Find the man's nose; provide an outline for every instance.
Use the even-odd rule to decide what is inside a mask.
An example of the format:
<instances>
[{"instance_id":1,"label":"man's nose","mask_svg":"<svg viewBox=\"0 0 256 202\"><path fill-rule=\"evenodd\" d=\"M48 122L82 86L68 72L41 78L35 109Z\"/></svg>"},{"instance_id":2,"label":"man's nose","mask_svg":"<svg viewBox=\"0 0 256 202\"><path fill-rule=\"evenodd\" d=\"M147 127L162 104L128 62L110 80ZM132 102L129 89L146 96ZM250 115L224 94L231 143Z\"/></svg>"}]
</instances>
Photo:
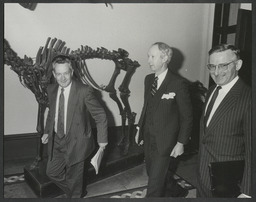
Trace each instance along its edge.
<instances>
[{"instance_id":1,"label":"man's nose","mask_svg":"<svg viewBox=\"0 0 256 202\"><path fill-rule=\"evenodd\" d=\"M214 74L217 76L219 73L219 69L217 65L214 72Z\"/></svg>"},{"instance_id":2,"label":"man's nose","mask_svg":"<svg viewBox=\"0 0 256 202\"><path fill-rule=\"evenodd\" d=\"M65 79L65 75L61 75L61 80L64 80Z\"/></svg>"}]
</instances>

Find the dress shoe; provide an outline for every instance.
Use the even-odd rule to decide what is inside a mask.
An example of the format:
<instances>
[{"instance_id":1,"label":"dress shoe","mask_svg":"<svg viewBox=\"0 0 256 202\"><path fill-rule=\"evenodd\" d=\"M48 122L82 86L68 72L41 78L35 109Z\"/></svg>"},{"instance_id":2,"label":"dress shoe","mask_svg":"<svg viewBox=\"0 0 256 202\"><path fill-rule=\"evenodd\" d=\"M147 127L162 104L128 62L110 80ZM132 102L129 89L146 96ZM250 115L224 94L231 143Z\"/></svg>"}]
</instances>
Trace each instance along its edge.
<instances>
[{"instance_id":1,"label":"dress shoe","mask_svg":"<svg viewBox=\"0 0 256 202\"><path fill-rule=\"evenodd\" d=\"M66 194L62 194L56 197L54 198L67 198L67 195Z\"/></svg>"},{"instance_id":2,"label":"dress shoe","mask_svg":"<svg viewBox=\"0 0 256 202\"><path fill-rule=\"evenodd\" d=\"M85 190L81 195L80 199L81 198L84 198L86 196L88 192Z\"/></svg>"},{"instance_id":3,"label":"dress shoe","mask_svg":"<svg viewBox=\"0 0 256 202\"><path fill-rule=\"evenodd\" d=\"M171 197L181 197L185 198L188 194L188 190L184 188L182 188L178 191L180 192L173 193L172 192Z\"/></svg>"},{"instance_id":4,"label":"dress shoe","mask_svg":"<svg viewBox=\"0 0 256 202\"><path fill-rule=\"evenodd\" d=\"M181 197L185 198L188 194L188 190L184 188L177 184L177 185L167 192L166 192L165 196L168 197Z\"/></svg>"}]
</instances>

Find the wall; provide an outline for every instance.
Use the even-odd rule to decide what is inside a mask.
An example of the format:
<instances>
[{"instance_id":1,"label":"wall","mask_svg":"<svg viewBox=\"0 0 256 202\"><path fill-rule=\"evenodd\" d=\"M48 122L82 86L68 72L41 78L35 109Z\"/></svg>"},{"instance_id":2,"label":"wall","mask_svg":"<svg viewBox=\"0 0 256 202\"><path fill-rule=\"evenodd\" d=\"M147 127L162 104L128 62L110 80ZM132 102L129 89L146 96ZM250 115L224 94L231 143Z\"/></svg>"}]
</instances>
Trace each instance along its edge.
<instances>
[{"instance_id":1,"label":"wall","mask_svg":"<svg viewBox=\"0 0 256 202\"><path fill-rule=\"evenodd\" d=\"M200 80L206 87L208 83L208 74L205 69L205 65L207 60L207 52L211 46L211 42L214 4L175 4L171 3L165 4L122 4L112 3L113 8L104 4L67 4L39 3L33 12L17 4L6 3L4 6L4 36L9 42L11 46L22 59L25 55L34 58L40 46L44 46L47 37L56 38L66 41L66 46L73 50L80 48L80 45L87 45L96 48L102 46L110 50L116 50L120 48L126 49L130 54L130 58L137 61L142 65L137 70L132 79L130 86L131 94L129 98L132 109L137 115L135 123L137 123L140 115L143 102L143 84L145 75L150 73L147 62L147 51L151 44L157 41L161 41L165 42L179 51L182 57L180 74L191 81ZM26 133L35 133L37 114L37 104L33 95L29 90L24 88L19 82L17 75L5 64L4 69L5 82L4 80L4 135ZM107 84L114 68L112 62L100 60L92 60L87 62L90 72L98 84ZM110 125L121 126L121 120L117 106L109 97L107 93L103 91L102 98L111 113L111 118ZM120 84L125 72L122 72L117 81L116 88Z\"/></svg>"}]
</instances>

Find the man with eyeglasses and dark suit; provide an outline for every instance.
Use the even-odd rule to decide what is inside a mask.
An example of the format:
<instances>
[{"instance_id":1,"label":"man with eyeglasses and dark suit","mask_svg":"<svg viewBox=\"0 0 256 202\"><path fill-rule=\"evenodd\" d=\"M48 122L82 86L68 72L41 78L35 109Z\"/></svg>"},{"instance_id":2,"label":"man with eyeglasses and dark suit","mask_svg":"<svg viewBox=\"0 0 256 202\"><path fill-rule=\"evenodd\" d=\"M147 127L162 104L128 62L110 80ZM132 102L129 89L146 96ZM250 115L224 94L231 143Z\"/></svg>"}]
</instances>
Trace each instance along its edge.
<instances>
[{"instance_id":1,"label":"man with eyeglasses and dark suit","mask_svg":"<svg viewBox=\"0 0 256 202\"><path fill-rule=\"evenodd\" d=\"M240 193L239 198L250 197L251 193L251 108L251 88L246 85L238 76L238 72L242 66L242 60L240 59L239 50L232 45L226 44L221 44L212 48L209 52L209 63L207 66L209 70L210 74L216 85L211 86L207 94L204 109L200 124L200 142L199 155L198 178L198 197L215 197L212 192L208 165L213 162L218 162L242 160L245 162L243 175L240 187Z\"/></svg>"}]
</instances>

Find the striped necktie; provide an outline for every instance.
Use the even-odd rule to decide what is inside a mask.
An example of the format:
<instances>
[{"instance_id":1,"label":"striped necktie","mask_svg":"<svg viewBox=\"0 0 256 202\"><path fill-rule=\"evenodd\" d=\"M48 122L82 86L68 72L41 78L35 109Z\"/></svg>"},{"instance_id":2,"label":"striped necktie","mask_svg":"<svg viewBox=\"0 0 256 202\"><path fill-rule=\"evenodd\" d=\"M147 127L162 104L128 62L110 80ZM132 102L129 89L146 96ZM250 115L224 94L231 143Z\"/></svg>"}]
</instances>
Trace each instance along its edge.
<instances>
[{"instance_id":1,"label":"striped necktie","mask_svg":"<svg viewBox=\"0 0 256 202\"><path fill-rule=\"evenodd\" d=\"M151 91L151 95L154 96L156 94L157 90L157 85L158 77L156 76L152 85Z\"/></svg>"}]
</instances>

